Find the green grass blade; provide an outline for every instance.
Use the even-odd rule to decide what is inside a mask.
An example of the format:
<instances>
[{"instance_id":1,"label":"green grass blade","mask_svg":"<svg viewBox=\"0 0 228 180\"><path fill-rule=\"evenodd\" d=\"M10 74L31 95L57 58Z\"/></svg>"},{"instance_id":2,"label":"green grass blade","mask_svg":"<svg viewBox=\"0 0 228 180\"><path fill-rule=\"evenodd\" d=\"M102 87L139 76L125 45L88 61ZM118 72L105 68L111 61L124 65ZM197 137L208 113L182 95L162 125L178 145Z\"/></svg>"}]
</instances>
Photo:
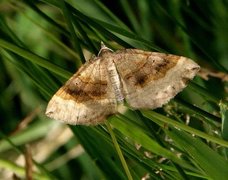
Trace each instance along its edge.
<instances>
[{"instance_id":1,"label":"green grass blade","mask_svg":"<svg viewBox=\"0 0 228 180\"><path fill-rule=\"evenodd\" d=\"M47 62L49 61L45 59L28 51L24 49L14 45L2 39L0 39L0 46L13 52L36 64L42 67L46 68L55 73L67 79L71 76L71 72L70 74L69 72L64 70L56 65L52 64L54 63Z\"/></svg>"},{"instance_id":2,"label":"green grass blade","mask_svg":"<svg viewBox=\"0 0 228 180\"><path fill-rule=\"evenodd\" d=\"M214 151L202 142L196 138L195 138L184 132L182 132L176 129L172 129L172 131L167 133L180 147L184 148L185 152L189 154L200 167L204 170L205 174L209 175L210 178L215 179L227 179L227 176L228 162L225 160Z\"/></svg>"}]
</instances>

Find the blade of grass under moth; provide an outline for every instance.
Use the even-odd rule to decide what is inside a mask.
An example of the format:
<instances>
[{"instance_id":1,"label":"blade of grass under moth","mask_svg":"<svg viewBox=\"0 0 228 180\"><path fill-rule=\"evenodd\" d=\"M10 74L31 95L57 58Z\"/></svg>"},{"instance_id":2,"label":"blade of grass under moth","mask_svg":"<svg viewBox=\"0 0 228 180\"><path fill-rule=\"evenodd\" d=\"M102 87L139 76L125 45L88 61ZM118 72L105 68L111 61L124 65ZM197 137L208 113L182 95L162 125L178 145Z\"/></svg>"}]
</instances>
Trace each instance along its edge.
<instances>
[{"instance_id":1,"label":"blade of grass under moth","mask_svg":"<svg viewBox=\"0 0 228 180\"><path fill-rule=\"evenodd\" d=\"M151 111L141 110L142 114L146 117L159 124L159 122L162 123L160 122L179 128L188 132L196 135L197 136L201 137L209 141L211 141L225 147L228 147L228 142L224 140L218 138L211 135L209 135L203 132L188 126L182 123L180 123L176 121L172 120L172 119L160 114L153 111ZM160 121L157 121L158 120Z\"/></svg>"},{"instance_id":2,"label":"blade of grass under moth","mask_svg":"<svg viewBox=\"0 0 228 180\"><path fill-rule=\"evenodd\" d=\"M138 127L134 125L130 122L123 121L123 120L119 118L115 118L115 121L114 119L110 119L110 123L119 131L126 136L133 139L136 143L140 144L145 148L150 151L156 154L167 158L181 165L186 168L191 169L193 168L186 162L182 159L176 156L175 154L161 146L155 141L149 137L146 133L144 133L143 129Z\"/></svg>"},{"instance_id":3,"label":"blade of grass under moth","mask_svg":"<svg viewBox=\"0 0 228 180\"><path fill-rule=\"evenodd\" d=\"M174 141L176 143L188 153L194 160L204 171L205 173L213 179L224 179L224 180L228 177L226 177L227 173L228 165L227 161L224 159L217 153L210 148L204 143L198 139L185 132L172 128L172 131L167 131L168 136L170 136Z\"/></svg>"},{"instance_id":4,"label":"blade of grass under moth","mask_svg":"<svg viewBox=\"0 0 228 180\"><path fill-rule=\"evenodd\" d=\"M133 180L132 176L130 172L127 164L122 153L117 141L115 136L109 123L110 122L106 122L106 125L107 127L113 142L116 150L121 161L122 165L129 180Z\"/></svg>"}]
</instances>

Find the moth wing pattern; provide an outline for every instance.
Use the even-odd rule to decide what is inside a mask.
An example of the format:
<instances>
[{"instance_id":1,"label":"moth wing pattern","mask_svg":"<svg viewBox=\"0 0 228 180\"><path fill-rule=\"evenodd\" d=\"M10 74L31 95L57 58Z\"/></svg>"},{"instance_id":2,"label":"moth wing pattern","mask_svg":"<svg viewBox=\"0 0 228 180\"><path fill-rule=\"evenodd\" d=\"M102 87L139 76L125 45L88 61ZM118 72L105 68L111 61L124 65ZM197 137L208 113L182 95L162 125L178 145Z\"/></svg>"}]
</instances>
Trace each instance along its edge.
<instances>
[{"instance_id":1,"label":"moth wing pattern","mask_svg":"<svg viewBox=\"0 0 228 180\"><path fill-rule=\"evenodd\" d=\"M124 96L127 102L132 108L137 109L152 109L160 107L166 103L185 87L186 87L187 81L193 78L199 70L199 66L195 62L190 59L180 56L155 52L150 52L134 49L124 49L116 52L113 59L115 64L123 85L123 90Z\"/></svg>"},{"instance_id":2,"label":"moth wing pattern","mask_svg":"<svg viewBox=\"0 0 228 180\"><path fill-rule=\"evenodd\" d=\"M54 119L62 121L68 124L77 125L94 125L98 124L102 122L110 115L116 113L117 105L116 99L112 87L108 78L108 73L106 67L105 61L102 61L99 57L95 57L95 58L87 62L79 69L77 73L72 76L56 93L49 102L46 111L46 115Z\"/></svg>"}]
</instances>

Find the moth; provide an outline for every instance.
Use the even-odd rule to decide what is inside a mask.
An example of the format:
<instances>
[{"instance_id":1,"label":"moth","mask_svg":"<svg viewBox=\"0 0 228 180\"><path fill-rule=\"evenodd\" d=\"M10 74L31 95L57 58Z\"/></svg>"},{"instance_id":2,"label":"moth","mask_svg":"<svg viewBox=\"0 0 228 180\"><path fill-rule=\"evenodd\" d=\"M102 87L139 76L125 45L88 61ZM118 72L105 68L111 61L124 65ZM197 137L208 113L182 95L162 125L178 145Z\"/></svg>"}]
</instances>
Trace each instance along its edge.
<instances>
[{"instance_id":1,"label":"moth","mask_svg":"<svg viewBox=\"0 0 228 180\"><path fill-rule=\"evenodd\" d=\"M56 93L49 102L46 111L46 115L51 118L62 121L68 124L77 125L96 125L105 121L107 117L116 113L117 113L117 106L125 101L133 109L154 109L160 107L166 103L178 93L186 87L188 81L194 78L201 67L192 60L185 57L175 55L156 52L151 52L135 49L125 49L114 52L103 44L97 57L93 57L83 65L81 67Z\"/></svg>"}]
</instances>

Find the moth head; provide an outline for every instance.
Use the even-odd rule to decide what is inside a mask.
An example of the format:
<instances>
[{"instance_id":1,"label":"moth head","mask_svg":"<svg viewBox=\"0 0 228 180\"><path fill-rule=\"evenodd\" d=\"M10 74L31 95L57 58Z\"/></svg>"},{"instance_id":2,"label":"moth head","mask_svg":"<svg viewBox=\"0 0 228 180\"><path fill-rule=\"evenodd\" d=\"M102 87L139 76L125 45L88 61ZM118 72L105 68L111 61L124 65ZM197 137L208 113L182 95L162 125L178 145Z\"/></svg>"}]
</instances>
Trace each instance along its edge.
<instances>
[{"instance_id":1,"label":"moth head","mask_svg":"<svg viewBox=\"0 0 228 180\"><path fill-rule=\"evenodd\" d=\"M98 54L99 57L105 55L103 54L113 53L113 50L109 48L101 41L101 48Z\"/></svg>"}]
</instances>

